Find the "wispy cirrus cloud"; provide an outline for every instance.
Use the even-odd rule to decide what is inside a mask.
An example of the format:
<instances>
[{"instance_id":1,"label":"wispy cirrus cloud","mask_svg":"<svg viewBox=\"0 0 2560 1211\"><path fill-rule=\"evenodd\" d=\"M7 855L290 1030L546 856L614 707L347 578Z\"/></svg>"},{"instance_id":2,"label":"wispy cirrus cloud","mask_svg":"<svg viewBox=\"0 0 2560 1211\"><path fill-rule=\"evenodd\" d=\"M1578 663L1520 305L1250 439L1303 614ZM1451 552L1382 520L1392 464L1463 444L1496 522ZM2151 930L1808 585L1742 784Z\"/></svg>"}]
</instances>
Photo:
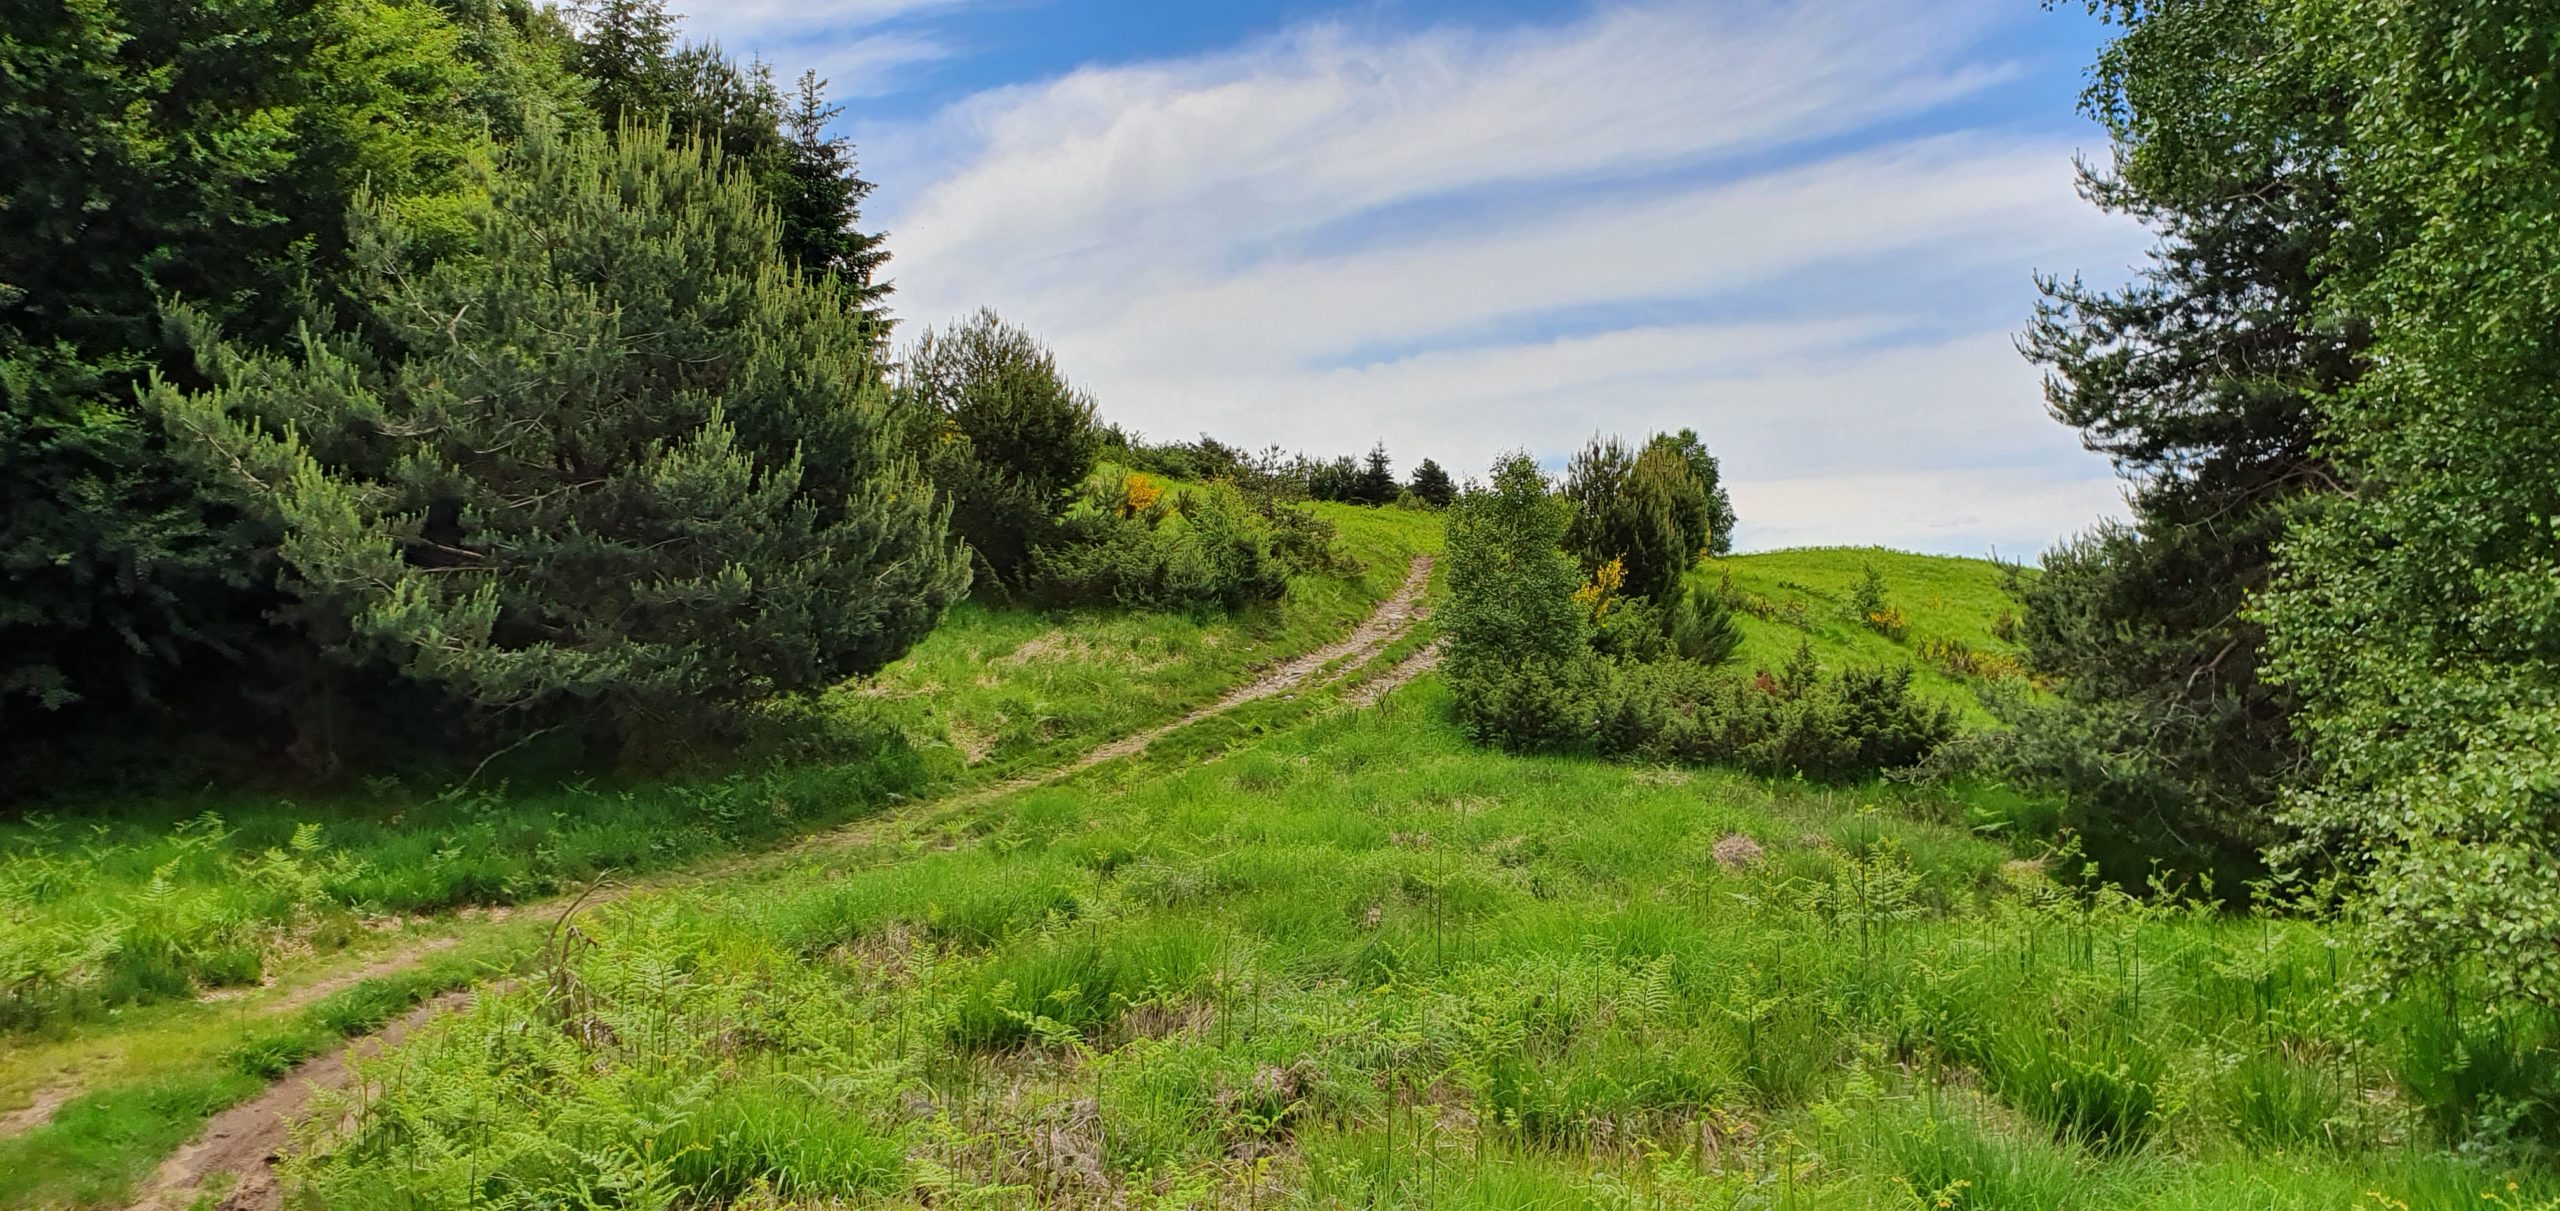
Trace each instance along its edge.
<instances>
[{"instance_id":1,"label":"wispy cirrus cloud","mask_svg":"<svg viewBox=\"0 0 2560 1211\"><path fill-rule=\"evenodd\" d=\"M787 79L812 69L829 82L829 95L839 100L879 95L897 87L911 68L949 57L953 52L943 39L911 24L913 19L961 6L966 0L677 0L670 7L684 18L684 35L691 40L716 42L733 53L763 59Z\"/></svg>"},{"instance_id":2,"label":"wispy cirrus cloud","mask_svg":"<svg viewBox=\"0 0 2560 1211\"><path fill-rule=\"evenodd\" d=\"M1382 438L1405 463L1427 454L1463 473L1518 445L1554 463L1592 433L1697 427L1724 458L1744 520L1742 543L1886 542L1947 551L2031 550L2121 508L2108 468L2042 415L2035 372L2008 345L2036 268L2116 270L2141 247L2140 233L2096 215L2074 195L2069 137L1956 115L2017 71L1981 46L2015 8L1986 3L1745 2L1604 7L1561 25L1400 30L1329 21L1187 60L1092 67L976 95L917 125L864 131L867 163L882 167L904 315L928 324L989 304L1046 337L1113 418L1145 431L1346 452Z\"/></svg>"}]
</instances>

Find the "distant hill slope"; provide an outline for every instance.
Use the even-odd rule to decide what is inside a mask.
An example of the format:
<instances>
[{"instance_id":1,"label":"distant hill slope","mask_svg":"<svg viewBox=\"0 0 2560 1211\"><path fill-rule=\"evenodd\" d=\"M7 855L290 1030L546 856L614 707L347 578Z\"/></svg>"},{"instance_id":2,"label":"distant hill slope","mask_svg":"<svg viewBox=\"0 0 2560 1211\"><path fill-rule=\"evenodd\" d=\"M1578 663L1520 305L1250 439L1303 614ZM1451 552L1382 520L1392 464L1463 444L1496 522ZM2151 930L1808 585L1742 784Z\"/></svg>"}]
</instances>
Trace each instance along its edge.
<instances>
[{"instance_id":1,"label":"distant hill slope","mask_svg":"<svg viewBox=\"0 0 2560 1211\"><path fill-rule=\"evenodd\" d=\"M1739 616L1746 637L1734 661L1741 668L1777 668L1807 639L1826 668L1850 664L1914 664L1922 691L1962 709L1970 723L1992 722L1978 695L1985 679L1951 672L1943 660L1930 659L1931 640L1958 642L1996 662L2019 651L1999 636L2003 614L2015 618L2021 606L2005 589L2002 566L1982 559L1917 554L1881 548L1824 547L1774 551L1704 560L1691 576L1710 585L1725 582L1754 609ZM1908 630L1899 642L1854 619L1849 602L1870 565L1884 577L1887 602L1903 611Z\"/></svg>"}]
</instances>

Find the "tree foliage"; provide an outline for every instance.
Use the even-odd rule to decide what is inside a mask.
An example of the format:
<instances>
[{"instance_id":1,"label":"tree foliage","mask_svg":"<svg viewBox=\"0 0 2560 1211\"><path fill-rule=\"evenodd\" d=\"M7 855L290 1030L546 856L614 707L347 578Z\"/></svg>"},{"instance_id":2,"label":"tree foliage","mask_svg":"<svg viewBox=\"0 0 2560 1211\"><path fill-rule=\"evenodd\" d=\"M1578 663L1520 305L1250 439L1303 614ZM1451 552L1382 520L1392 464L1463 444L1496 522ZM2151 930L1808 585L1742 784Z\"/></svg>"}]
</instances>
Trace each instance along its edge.
<instances>
[{"instance_id":1,"label":"tree foliage","mask_svg":"<svg viewBox=\"0 0 2560 1211\"><path fill-rule=\"evenodd\" d=\"M2052 278L2020 348L2045 368L2049 409L2130 480L2134 523L2105 526L2046 555L2044 575L2026 586L2022 639L2034 668L2059 682L2062 703L2028 715L2013 752L2017 773L2070 790L2094 853L2130 882L2149 876L2151 860L2224 875L2226 887L2257 871L2256 851L2278 837L2273 802L2303 759L2289 726L2290 696L2259 675L2265 636L2245 607L2268 584L2276 543L2297 506L2335 483L2316 438L2319 399L2355 378L2364 327L2322 309L2317 276L2343 216L2336 162L2339 100L2284 53L2291 42L2278 8L2258 0L2201 0L2169 5L2105 0L2092 6L2121 31L2102 51L2081 107L2110 130L2110 161L2082 167L2082 193L2101 208L2138 219L2156 234L2148 265L2132 285L2106 290Z\"/></svg>"},{"instance_id":2,"label":"tree foliage","mask_svg":"<svg viewBox=\"0 0 2560 1211\"><path fill-rule=\"evenodd\" d=\"M923 333L905 358L899 391L904 405L921 416L919 455L934 480L954 501L955 527L972 547L991 584L1016 588L1035 551L1052 537L1057 521L1094 466L1103 444L1092 398L1074 388L1057 369L1054 354L1029 333L983 309L957 325Z\"/></svg>"},{"instance_id":3,"label":"tree foliage","mask_svg":"<svg viewBox=\"0 0 2560 1211\"><path fill-rule=\"evenodd\" d=\"M2328 400L2327 448L2353 478L2353 490L2310 515L2283 543L2281 572L2264 605L2275 676L2300 699L2298 722L2316 763L2317 781L2288 802L2288 818L2304 832L2292 857L2344 863L2355 880L2353 905L2388 976L2474 965L2507 996L2560 1005L2560 520L2560 226L2552 221L2560 186L2560 13L2536 0L2452 0L2423 6L2368 0L2302 0L2290 6L2297 63L2348 100L2337 156L2348 236L2328 253L2324 302L2374 324L2369 373Z\"/></svg>"},{"instance_id":4,"label":"tree foliage","mask_svg":"<svg viewBox=\"0 0 2560 1211\"><path fill-rule=\"evenodd\" d=\"M432 239L460 231L467 166L483 154L483 121L525 73L491 70L528 36L488 12L466 28L424 0L258 0L222 5L102 0L96 3L11 5L0 25L0 255L0 611L0 710L19 697L58 707L85 699L93 706L188 696L261 628L257 602L239 578L238 538L225 515L202 507L135 408L135 387L155 369L185 382L193 367L161 338L161 300L180 297L254 343L284 336L302 299L327 296L348 247L346 215L360 188Z\"/></svg>"},{"instance_id":5,"label":"tree foliage","mask_svg":"<svg viewBox=\"0 0 2560 1211\"><path fill-rule=\"evenodd\" d=\"M1712 555L1730 554L1736 517L1728 492L1722 484L1720 464L1693 429L1683 429L1675 434L1656 434L1647 442L1647 450L1661 449L1680 457L1699 489L1694 497L1683 493L1677 502L1682 528L1691 550Z\"/></svg>"},{"instance_id":6,"label":"tree foliage","mask_svg":"<svg viewBox=\"0 0 2560 1211\"><path fill-rule=\"evenodd\" d=\"M609 135L632 125L677 144L707 140L748 173L767 204L778 211L782 254L808 273L843 278L851 302L878 330L876 339L885 341L889 324L885 301L892 288L878 273L889 258L883 234L861 230L861 206L874 187L859 175L852 143L826 131L840 111L824 98L825 81L814 72L803 73L787 98L763 62L738 63L714 44L680 42L679 21L662 0L585 0L574 8L579 27L577 66L592 84L594 111Z\"/></svg>"},{"instance_id":7,"label":"tree foliage","mask_svg":"<svg viewBox=\"0 0 2560 1211\"><path fill-rule=\"evenodd\" d=\"M1445 509L1457 498L1457 486L1449 474L1432 459L1424 458L1415 468L1408 487L1415 496L1431 507Z\"/></svg>"},{"instance_id":8,"label":"tree foliage","mask_svg":"<svg viewBox=\"0 0 2560 1211\"><path fill-rule=\"evenodd\" d=\"M296 356L212 349L205 358L217 389L192 395L164 385L153 396L177 446L275 538L270 569L326 668L390 668L479 708L542 716L598 706L616 718L736 704L876 670L921 637L968 582L965 556L946 537L946 511L907 460L912 422L890 403L869 360L869 333L836 284L806 281L778 258L779 225L744 175L694 145L538 134L508 159L473 224L470 249L419 273L401 272L418 228L380 207L362 222L367 314L397 355L379 360L354 341L305 330ZM305 755L325 762L330 738L305 729Z\"/></svg>"},{"instance_id":9,"label":"tree foliage","mask_svg":"<svg viewBox=\"0 0 2560 1211\"><path fill-rule=\"evenodd\" d=\"M1374 445L1363 461L1352 489L1352 497L1356 502L1372 506L1381 506L1394 502L1401 488L1393 472L1392 462L1383 441Z\"/></svg>"},{"instance_id":10,"label":"tree foliage","mask_svg":"<svg viewBox=\"0 0 2560 1211\"><path fill-rule=\"evenodd\" d=\"M1624 566L1626 592L1660 603L1669 603L1702 549L1704 519L1711 513L1703 490L1682 453L1671 445L1649 442L1639 453L1615 437L1596 438L1568 462L1563 492L1575 510L1565 542L1589 571L1615 559Z\"/></svg>"}]
</instances>

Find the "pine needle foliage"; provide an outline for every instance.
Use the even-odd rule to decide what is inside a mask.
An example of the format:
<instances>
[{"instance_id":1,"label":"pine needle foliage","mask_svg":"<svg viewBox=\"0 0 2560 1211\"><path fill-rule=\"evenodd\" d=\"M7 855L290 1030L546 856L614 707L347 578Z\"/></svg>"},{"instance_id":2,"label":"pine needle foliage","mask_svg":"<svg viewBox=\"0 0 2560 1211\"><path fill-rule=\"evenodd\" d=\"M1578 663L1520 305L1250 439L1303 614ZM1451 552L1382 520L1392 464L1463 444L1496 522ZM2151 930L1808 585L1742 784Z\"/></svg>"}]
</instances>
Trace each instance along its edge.
<instances>
[{"instance_id":1,"label":"pine needle foliage","mask_svg":"<svg viewBox=\"0 0 2560 1211\"><path fill-rule=\"evenodd\" d=\"M733 705L873 671L907 650L967 586L966 556L947 538L947 510L908 462L911 424L881 388L866 326L837 283L807 281L777 256L778 223L746 179L705 149L650 137L535 136L492 181L470 252L413 275L400 270L416 231L377 207L362 220L372 279L366 320L388 334L398 356L378 361L353 344L306 331L299 356L255 355L212 343L205 358L218 389L191 395L163 385L152 400L175 443L277 537L271 573L328 666L394 669L482 709L539 712L585 702L619 713Z\"/></svg>"}]
</instances>

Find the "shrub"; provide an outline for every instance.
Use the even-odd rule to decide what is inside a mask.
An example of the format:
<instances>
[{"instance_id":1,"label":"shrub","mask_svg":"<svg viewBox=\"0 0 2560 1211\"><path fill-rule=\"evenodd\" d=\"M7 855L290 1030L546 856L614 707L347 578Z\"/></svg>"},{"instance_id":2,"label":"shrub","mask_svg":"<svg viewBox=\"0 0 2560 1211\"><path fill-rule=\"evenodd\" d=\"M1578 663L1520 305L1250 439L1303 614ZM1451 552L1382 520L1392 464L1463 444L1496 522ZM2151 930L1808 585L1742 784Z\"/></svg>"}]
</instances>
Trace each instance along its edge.
<instances>
[{"instance_id":1,"label":"shrub","mask_svg":"<svg viewBox=\"0 0 2560 1211\"><path fill-rule=\"evenodd\" d=\"M983 309L946 330L927 329L906 356L898 393L903 404L921 414L919 459L937 486L952 498L954 530L968 542L987 584L1013 588L1038 547L1053 537L1057 521L1092 470L1104 441L1090 396L1073 388L1058 371L1053 354L1030 334Z\"/></svg>"},{"instance_id":2,"label":"shrub","mask_svg":"<svg viewBox=\"0 0 2560 1211\"><path fill-rule=\"evenodd\" d=\"M1932 636L1914 645L1911 653L1949 677L1969 677L1984 681L2017 681L2027 676L2026 664L2010 653L1976 647L1960 639L1942 639Z\"/></svg>"},{"instance_id":3,"label":"shrub","mask_svg":"<svg viewBox=\"0 0 2560 1211\"><path fill-rule=\"evenodd\" d=\"M1035 552L1030 578L1036 597L1053 606L1099 605L1178 610L1232 609L1280 597L1293 573L1340 570L1344 562L1334 549L1332 527L1303 509L1274 502L1256 506L1231 484L1217 483L1171 495L1143 474L1134 473L1095 485L1061 523L1058 537Z\"/></svg>"},{"instance_id":4,"label":"shrub","mask_svg":"<svg viewBox=\"0 0 2560 1211\"><path fill-rule=\"evenodd\" d=\"M1749 679L1686 661L1617 665L1598 713L1602 749L1652 760L1731 764L1773 775L1798 773L1817 778L1853 777L1915 764L1956 733L1954 711L1911 693L1911 669L1848 669L1830 677L1802 664Z\"/></svg>"},{"instance_id":5,"label":"shrub","mask_svg":"<svg viewBox=\"0 0 2560 1211\"><path fill-rule=\"evenodd\" d=\"M1711 589L1701 584L1692 583L1687 586L1666 620L1671 646L1681 658L1709 665L1719 664L1730 658L1742 641L1742 632L1733 619L1727 591L1722 587Z\"/></svg>"}]
</instances>

